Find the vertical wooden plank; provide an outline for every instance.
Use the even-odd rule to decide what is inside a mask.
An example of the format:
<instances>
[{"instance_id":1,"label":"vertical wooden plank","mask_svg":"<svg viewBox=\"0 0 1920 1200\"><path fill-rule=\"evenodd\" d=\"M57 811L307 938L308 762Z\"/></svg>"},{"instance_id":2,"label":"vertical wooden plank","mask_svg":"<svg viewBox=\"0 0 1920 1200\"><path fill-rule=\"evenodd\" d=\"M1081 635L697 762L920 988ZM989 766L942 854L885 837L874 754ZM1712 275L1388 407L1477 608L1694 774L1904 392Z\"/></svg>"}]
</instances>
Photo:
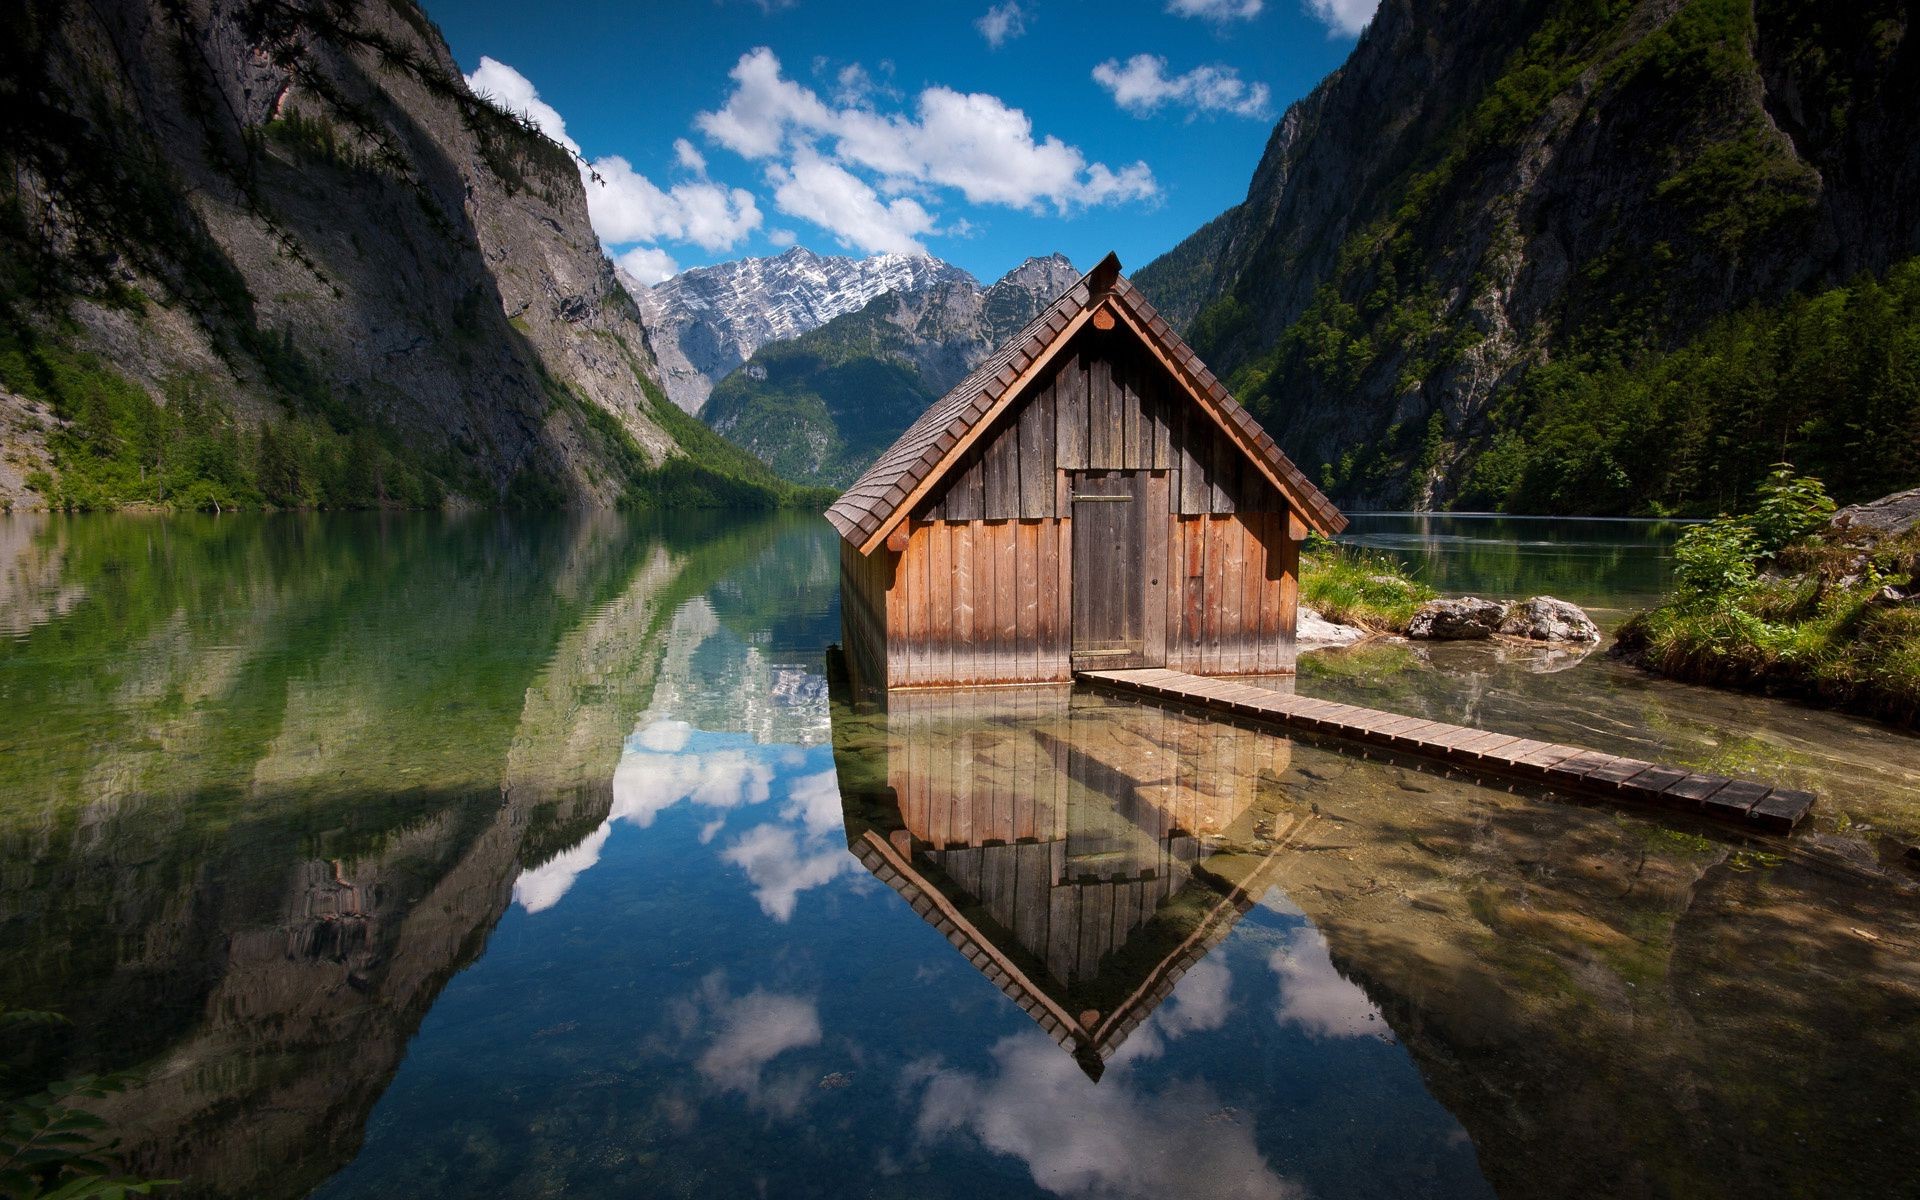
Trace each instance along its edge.
<instances>
[{"instance_id":1,"label":"vertical wooden plank","mask_svg":"<svg viewBox=\"0 0 1920 1200\"><path fill-rule=\"evenodd\" d=\"M1237 449L1224 432L1216 427L1213 431L1212 443L1211 502L1210 511L1214 513L1231 513L1235 511L1238 494L1238 478L1241 459Z\"/></svg>"},{"instance_id":2,"label":"vertical wooden plank","mask_svg":"<svg viewBox=\"0 0 1920 1200\"><path fill-rule=\"evenodd\" d=\"M969 522L953 525L951 546L953 663L951 677L956 682L968 682L974 678L974 636L976 596L972 543L975 526Z\"/></svg>"},{"instance_id":3,"label":"vertical wooden plank","mask_svg":"<svg viewBox=\"0 0 1920 1200\"><path fill-rule=\"evenodd\" d=\"M1004 424L988 434L983 449L984 519L991 521L1016 518L1019 514L1018 439L1016 427Z\"/></svg>"},{"instance_id":4,"label":"vertical wooden plank","mask_svg":"<svg viewBox=\"0 0 1920 1200\"><path fill-rule=\"evenodd\" d=\"M979 450L975 449L969 452L961 470L948 492L946 507L949 518L954 520L975 521L981 520L984 510L983 470Z\"/></svg>"},{"instance_id":5,"label":"vertical wooden plank","mask_svg":"<svg viewBox=\"0 0 1920 1200\"><path fill-rule=\"evenodd\" d=\"M918 559L913 575L913 583L921 598L921 611L917 618L919 633L917 637L916 671L919 682L925 683L934 681L932 658L934 652L933 613L945 598L946 590L935 577L932 568L932 546L936 527L930 524L916 525L911 537L908 553Z\"/></svg>"},{"instance_id":6,"label":"vertical wooden plank","mask_svg":"<svg viewBox=\"0 0 1920 1200\"><path fill-rule=\"evenodd\" d=\"M1281 559L1279 573L1279 627L1278 631L1282 670L1290 673L1294 670L1296 661L1297 619L1299 591L1299 558L1300 544L1305 534L1304 525L1296 514L1289 512L1283 517L1275 517Z\"/></svg>"},{"instance_id":7,"label":"vertical wooden plank","mask_svg":"<svg viewBox=\"0 0 1920 1200\"><path fill-rule=\"evenodd\" d=\"M1254 512L1241 515L1249 527L1249 551L1247 572L1250 584L1250 603L1249 636L1251 640L1251 662L1249 670L1270 674L1277 666L1271 628L1273 622L1274 606L1270 601L1273 591L1270 529L1272 514L1267 512Z\"/></svg>"},{"instance_id":8,"label":"vertical wooden plank","mask_svg":"<svg viewBox=\"0 0 1920 1200\"><path fill-rule=\"evenodd\" d=\"M897 573L906 579L903 594L905 605L905 638L906 682L917 684L923 679L928 632L928 608L926 600L926 546L925 525L910 529L907 547L901 554L901 570Z\"/></svg>"},{"instance_id":9,"label":"vertical wooden plank","mask_svg":"<svg viewBox=\"0 0 1920 1200\"><path fill-rule=\"evenodd\" d=\"M1187 515L1203 514L1211 509L1211 469L1213 433L1212 419L1190 402L1182 405L1179 467L1182 486L1180 512Z\"/></svg>"},{"instance_id":10,"label":"vertical wooden plank","mask_svg":"<svg viewBox=\"0 0 1920 1200\"><path fill-rule=\"evenodd\" d=\"M1235 671L1243 673L1253 670L1252 653L1254 645L1253 630L1257 630L1258 596L1258 574L1253 568L1253 547L1250 527L1244 514L1232 522L1232 550L1229 561L1230 584L1229 615L1232 628L1230 657Z\"/></svg>"},{"instance_id":11,"label":"vertical wooden plank","mask_svg":"<svg viewBox=\"0 0 1920 1200\"><path fill-rule=\"evenodd\" d=\"M1169 479L1165 472L1153 472L1147 476L1144 502L1137 503L1140 525L1144 541L1142 568L1146 575L1143 585L1145 592L1143 642L1143 654L1149 666L1164 666L1167 658L1167 593L1172 582L1166 573L1168 558L1167 536L1169 519L1167 515Z\"/></svg>"},{"instance_id":12,"label":"vertical wooden plank","mask_svg":"<svg viewBox=\"0 0 1920 1200\"><path fill-rule=\"evenodd\" d=\"M1022 521L1017 526L1018 613L1016 623L1020 672L1019 678L1031 682L1040 678L1039 656L1041 569L1040 543L1041 521Z\"/></svg>"},{"instance_id":13,"label":"vertical wooden plank","mask_svg":"<svg viewBox=\"0 0 1920 1200\"><path fill-rule=\"evenodd\" d=\"M1162 577L1163 625L1166 631L1165 666L1175 669L1184 669L1178 665L1183 661L1181 644L1184 591L1184 554L1183 523L1177 515L1168 514L1160 517L1166 531L1165 535L1166 551L1158 567L1164 572ZM1177 478L1169 473L1169 491L1177 487Z\"/></svg>"},{"instance_id":14,"label":"vertical wooden plank","mask_svg":"<svg viewBox=\"0 0 1920 1200\"><path fill-rule=\"evenodd\" d=\"M1028 520L1053 517L1054 513L1055 487L1054 455L1051 438L1056 426L1053 389L1049 387L1037 391L1028 402L1019 422L1019 459L1020 517Z\"/></svg>"},{"instance_id":15,"label":"vertical wooden plank","mask_svg":"<svg viewBox=\"0 0 1920 1200\"><path fill-rule=\"evenodd\" d=\"M928 682L949 683L953 677L953 573L951 561L952 525L939 521L929 525L928 596L930 615L930 643Z\"/></svg>"},{"instance_id":16,"label":"vertical wooden plank","mask_svg":"<svg viewBox=\"0 0 1920 1200\"><path fill-rule=\"evenodd\" d=\"M1038 609L1038 646L1036 664L1038 678L1055 681L1066 674L1066 662L1061 635L1059 600L1062 590L1059 521L1052 520L1040 523L1038 539L1038 567L1036 573L1039 584Z\"/></svg>"},{"instance_id":17,"label":"vertical wooden plank","mask_svg":"<svg viewBox=\"0 0 1920 1200\"><path fill-rule=\"evenodd\" d=\"M876 558L886 555L893 560L893 569L889 576L885 595L884 626L886 660L884 665L886 685L892 687L906 682L908 663L906 631L906 589L904 556L884 549L877 549L871 557Z\"/></svg>"},{"instance_id":18,"label":"vertical wooden plank","mask_svg":"<svg viewBox=\"0 0 1920 1200\"><path fill-rule=\"evenodd\" d=\"M1086 469L1089 432L1088 407L1088 380L1084 364L1078 355L1066 356L1054 382L1056 424L1055 461L1059 468L1073 470Z\"/></svg>"},{"instance_id":19,"label":"vertical wooden plank","mask_svg":"<svg viewBox=\"0 0 1920 1200\"><path fill-rule=\"evenodd\" d=\"M1115 370L1123 428L1121 435L1121 466L1131 470L1151 470L1154 465L1154 428L1142 387L1144 380L1137 356L1130 352Z\"/></svg>"},{"instance_id":20,"label":"vertical wooden plank","mask_svg":"<svg viewBox=\"0 0 1920 1200\"><path fill-rule=\"evenodd\" d=\"M1090 359L1088 365L1089 424L1088 465L1091 470L1118 469L1121 464L1121 430L1110 361L1097 351Z\"/></svg>"},{"instance_id":21,"label":"vertical wooden plank","mask_svg":"<svg viewBox=\"0 0 1920 1200\"><path fill-rule=\"evenodd\" d=\"M1204 624L1206 639L1202 654L1205 674L1218 674L1221 667L1223 624L1222 598L1225 592L1228 560L1224 524L1217 516L1209 515L1201 520L1205 529L1207 558L1204 593Z\"/></svg>"},{"instance_id":22,"label":"vertical wooden plank","mask_svg":"<svg viewBox=\"0 0 1920 1200\"><path fill-rule=\"evenodd\" d=\"M996 609L998 623L996 681L1013 681L1019 679L1017 641L1018 619L1018 594L1017 523L1009 521L997 526Z\"/></svg>"},{"instance_id":23,"label":"vertical wooden plank","mask_svg":"<svg viewBox=\"0 0 1920 1200\"><path fill-rule=\"evenodd\" d=\"M1153 436L1152 465L1154 469L1171 471L1177 468L1177 461L1173 446L1173 411L1171 407L1178 395L1170 386L1163 369L1156 363L1149 361L1146 366L1143 379L1149 406Z\"/></svg>"}]
</instances>

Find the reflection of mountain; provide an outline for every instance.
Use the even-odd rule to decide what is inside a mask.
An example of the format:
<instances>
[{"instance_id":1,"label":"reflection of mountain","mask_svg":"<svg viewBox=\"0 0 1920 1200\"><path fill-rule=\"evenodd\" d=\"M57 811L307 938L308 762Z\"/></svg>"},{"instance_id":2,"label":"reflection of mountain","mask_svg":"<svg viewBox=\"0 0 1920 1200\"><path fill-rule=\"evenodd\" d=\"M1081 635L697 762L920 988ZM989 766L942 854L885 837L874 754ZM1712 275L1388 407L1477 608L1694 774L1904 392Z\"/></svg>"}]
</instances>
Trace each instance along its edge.
<instances>
[{"instance_id":1,"label":"reflection of mountain","mask_svg":"<svg viewBox=\"0 0 1920 1200\"><path fill-rule=\"evenodd\" d=\"M1262 803L1262 787L1287 769L1290 748L1286 740L1138 706L1075 698L1065 689L892 692L879 730L867 731L844 709L835 742L850 750L864 738L884 739L885 782L861 783L869 768L842 757L848 845L863 865L898 893L1093 1075L1266 890L1277 857L1308 819L1284 807Z\"/></svg>"},{"instance_id":2,"label":"reflection of mountain","mask_svg":"<svg viewBox=\"0 0 1920 1200\"><path fill-rule=\"evenodd\" d=\"M187 1195L302 1195L355 1151L364 1121L441 986L479 953L521 870L570 846L605 818L623 740L649 702L664 640L663 609L768 543L752 529L684 551L646 530L604 515L570 522L431 518L67 523L36 534L65 575L39 595L85 595L24 639L2 647L0 863L0 1004L64 1010L74 1027L40 1049L35 1068L48 1074L138 1066L145 1083L102 1106L134 1170L188 1179Z\"/></svg>"}]
</instances>

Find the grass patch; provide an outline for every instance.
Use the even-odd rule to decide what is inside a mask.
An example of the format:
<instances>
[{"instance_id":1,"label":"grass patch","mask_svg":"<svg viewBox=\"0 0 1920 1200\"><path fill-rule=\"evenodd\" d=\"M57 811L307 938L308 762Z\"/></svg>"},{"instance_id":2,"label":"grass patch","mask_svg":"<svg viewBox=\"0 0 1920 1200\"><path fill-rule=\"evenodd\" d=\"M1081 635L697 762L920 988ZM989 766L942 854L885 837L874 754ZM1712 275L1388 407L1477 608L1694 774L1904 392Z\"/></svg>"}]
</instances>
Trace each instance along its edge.
<instances>
[{"instance_id":1,"label":"grass patch","mask_svg":"<svg viewBox=\"0 0 1920 1200\"><path fill-rule=\"evenodd\" d=\"M1438 595L1433 589L1410 576L1399 560L1383 554L1323 541L1312 541L1301 558L1301 601L1329 620L1383 633L1404 633L1420 604Z\"/></svg>"},{"instance_id":2,"label":"grass patch","mask_svg":"<svg viewBox=\"0 0 1920 1200\"><path fill-rule=\"evenodd\" d=\"M1777 520L1784 483L1763 489L1759 512L1745 519L1724 518L1692 530L1675 554L1681 586L1663 606L1632 616L1619 630L1616 650L1645 667L1680 680L1796 697L1873 716L1907 727L1920 727L1920 601L1889 599L1920 587L1920 530L1884 537L1865 531L1802 533L1777 548L1766 543L1770 517Z\"/></svg>"}]
</instances>

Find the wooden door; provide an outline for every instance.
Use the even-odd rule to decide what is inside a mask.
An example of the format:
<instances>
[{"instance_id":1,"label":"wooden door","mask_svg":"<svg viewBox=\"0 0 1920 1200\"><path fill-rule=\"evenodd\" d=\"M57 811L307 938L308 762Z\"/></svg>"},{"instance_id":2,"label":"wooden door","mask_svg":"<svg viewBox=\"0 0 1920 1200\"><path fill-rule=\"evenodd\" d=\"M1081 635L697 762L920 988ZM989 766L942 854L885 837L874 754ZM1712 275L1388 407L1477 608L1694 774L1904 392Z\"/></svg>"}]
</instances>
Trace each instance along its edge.
<instances>
[{"instance_id":1,"label":"wooden door","mask_svg":"<svg viewBox=\"0 0 1920 1200\"><path fill-rule=\"evenodd\" d=\"M1072 586L1071 643L1074 668L1129 667L1146 665L1146 584L1145 571L1147 471L1084 471L1070 473L1072 523Z\"/></svg>"}]
</instances>

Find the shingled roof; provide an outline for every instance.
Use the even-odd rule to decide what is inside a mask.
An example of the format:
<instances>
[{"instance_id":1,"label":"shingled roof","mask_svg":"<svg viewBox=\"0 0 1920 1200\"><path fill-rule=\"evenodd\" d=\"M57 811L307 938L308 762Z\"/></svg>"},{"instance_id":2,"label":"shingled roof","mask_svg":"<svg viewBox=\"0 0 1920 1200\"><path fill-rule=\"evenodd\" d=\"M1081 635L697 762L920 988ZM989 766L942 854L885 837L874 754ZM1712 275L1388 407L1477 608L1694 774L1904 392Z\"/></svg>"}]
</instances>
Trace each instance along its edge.
<instances>
[{"instance_id":1,"label":"shingled roof","mask_svg":"<svg viewBox=\"0 0 1920 1200\"><path fill-rule=\"evenodd\" d=\"M1009 405L1103 303L1107 303L1172 372L1202 409L1212 414L1234 443L1263 471L1309 527L1329 536L1345 528L1347 519L1293 463L1120 270L1112 253L930 408L857 479L825 513L842 538L869 554Z\"/></svg>"}]
</instances>

